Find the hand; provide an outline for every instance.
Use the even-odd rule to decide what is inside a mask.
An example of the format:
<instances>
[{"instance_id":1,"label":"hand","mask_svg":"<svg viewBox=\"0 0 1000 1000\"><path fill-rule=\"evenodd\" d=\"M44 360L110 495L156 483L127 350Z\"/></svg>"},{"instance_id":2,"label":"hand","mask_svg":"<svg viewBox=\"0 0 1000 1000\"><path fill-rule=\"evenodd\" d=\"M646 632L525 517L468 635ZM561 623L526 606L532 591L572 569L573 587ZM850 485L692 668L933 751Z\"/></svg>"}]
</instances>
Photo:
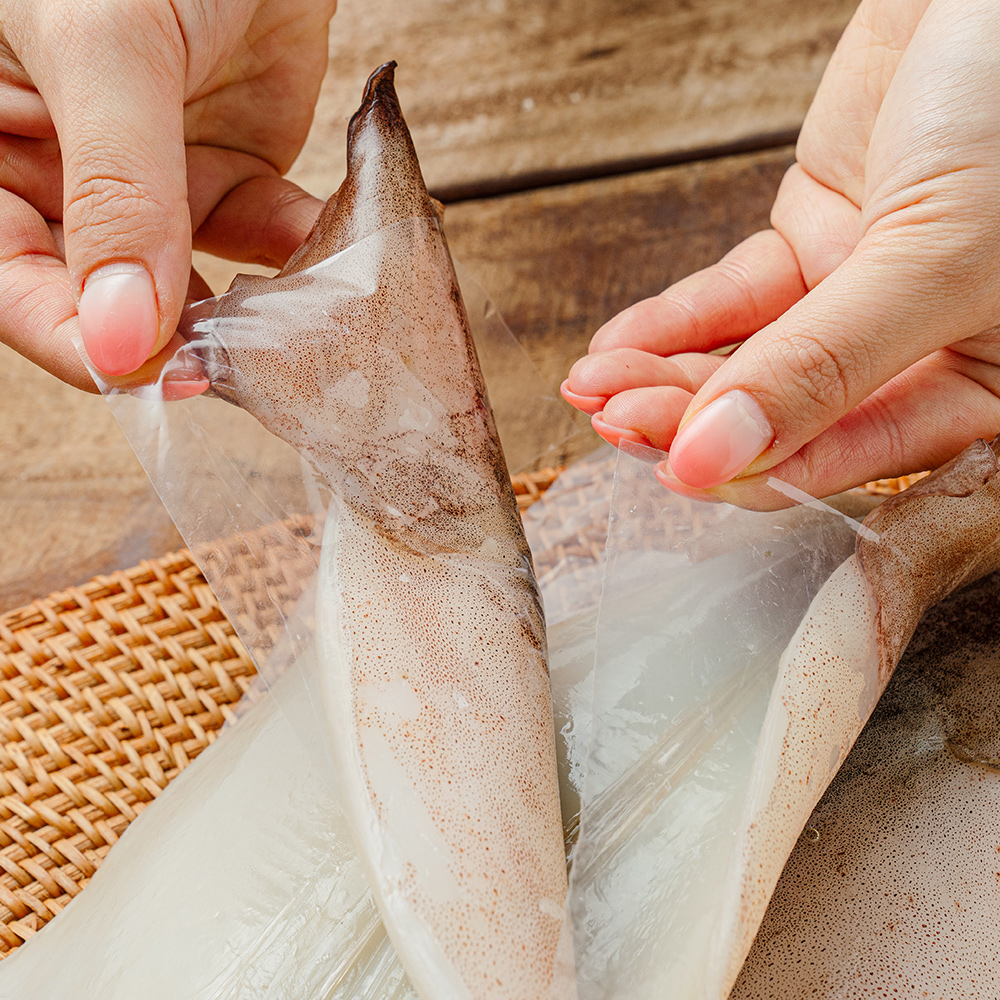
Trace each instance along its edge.
<instances>
[{"instance_id":1,"label":"hand","mask_svg":"<svg viewBox=\"0 0 1000 1000\"><path fill-rule=\"evenodd\" d=\"M800 135L796 162L784 178L772 211L772 229L752 236L718 263L618 315L596 333L588 356L575 364L563 389L568 400L594 416L595 427L611 441L628 436L670 451L670 462L657 469L662 482L682 492L703 490L745 506L777 506L762 484L771 474L821 497L868 480L939 466L977 437L991 438L1000 428L1000 6L993 0L864 0L829 64ZM727 359L706 352L741 343Z\"/></svg>"},{"instance_id":2,"label":"hand","mask_svg":"<svg viewBox=\"0 0 1000 1000\"><path fill-rule=\"evenodd\" d=\"M93 383L70 341L78 330L95 365L112 376L131 372L170 341L192 277L192 232L194 246L232 259L281 265L307 233L322 205L282 178L305 140L327 59L327 28L336 0L97 0L0 0L0 339L67 382L93 390ZM191 292L200 297L209 291L196 275Z\"/></svg>"}]
</instances>

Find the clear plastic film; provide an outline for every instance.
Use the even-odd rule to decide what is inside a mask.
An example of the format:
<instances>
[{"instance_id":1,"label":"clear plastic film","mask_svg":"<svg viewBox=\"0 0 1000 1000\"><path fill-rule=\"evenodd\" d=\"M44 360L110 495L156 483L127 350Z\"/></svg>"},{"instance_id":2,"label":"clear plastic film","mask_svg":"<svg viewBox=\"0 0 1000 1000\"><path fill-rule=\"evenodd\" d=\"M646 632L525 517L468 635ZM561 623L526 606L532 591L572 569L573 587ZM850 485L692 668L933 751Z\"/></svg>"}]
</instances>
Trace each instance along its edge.
<instances>
[{"instance_id":1,"label":"clear plastic film","mask_svg":"<svg viewBox=\"0 0 1000 1000\"><path fill-rule=\"evenodd\" d=\"M155 864L148 883L153 897L188 886L244 961L218 967L208 958L184 970L188 996L234 989L232 968L266 971L290 948L304 956L300 979L312 989L375 997L406 986L399 963L424 998L549 996L561 941L567 881L543 615L528 548L437 207L427 194L386 65L374 72L348 131L348 177L276 279L240 276L222 298L191 310L173 345L135 376L101 387L259 669L270 696L304 739L305 758L286 755L272 741L267 755L285 775L271 790L274 810L299 817L286 836L338 843L332 906L349 905L361 871L386 933L310 954L282 912L316 913L317 942L325 920L350 929L354 922L312 902L313 882L298 888L282 866L259 869L234 899L227 864L212 867L221 878L193 884ZM86 903L113 912L137 903L115 864L105 866ZM262 824L240 835L265 859L288 856L281 832ZM174 792L175 813L206 830L195 776ZM120 980L92 967L77 973L85 990L106 997ZM288 795L331 805L322 831L312 829L317 814L290 806ZM154 818L132 829L138 852L158 832ZM531 386L522 369L508 373L522 404ZM206 799L225 808L229 791L216 781ZM45 958L36 946L19 955L15 970ZM545 423L547 402L536 396L532 417ZM488 303L475 311L488 327L497 320ZM115 949L136 924L107 939ZM259 739L275 739L276 727L264 725ZM265 712L266 697L245 713Z\"/></svg>"},{"instance_id":2,"label":"clear plastic film","mask_svg":"<svg viewBox=\"0 0 1000 1000\"><path fill-rule=\"evenodd\" d=\"M713 943L732 908L729 892L755 775L754 761L784 651L824 581L853 551L858 523L823 504L763 513L683 498L663 490L652 475L652 462L664 456L637 445L622 447L615 477L607 564L597 637L593 724L584 792L583 822L572 871L571 896L581 997L707 997L719 995L719 964Z\"/></svg>"},{"instance_id":3,"label":"clear plastic film","mask_svg":"<svg viewBox=\"0 0 1000 1000\"><path fill-rule=\"evenodd\" d=\"M565 837L574 854L569 909L573 921L575 982L557 984L559 997L725 997L771 894L744 893L748 884L774 883L804 824L818 821L809 814L855 738L885 678L875 629L845 651L844 630L858 632L838 574L857 564L858 538L877 547L882 538L841 511L775 483L797 506L767 515L679 498L662 490L650 472L656 454L630 445L617 459L607 545L609 461L606 451L562 476L525 520L537 563L547 569L546 601L561 608L549 630L551 684ZM314 629L323 491L308 464L222 399L199 398L167 404L119 391L111 398L168 502L178 508L216 586L237 597L237 626L257 650L270 690L256 691L234 726L185 771L133 825L78 901L0 967L0 995L26 998L227 997L416 998L380 915L341 804L321 691ZM964 687L948 729L951 786L958 787L969 763L990 775L991 704L968 686L989 682L988 663ZM801 641L829 610L842 619L829 640L858 680L819 688L794 684ZM767 996L785 915L777 928L752 954L736 996ZM909 832L846 839L880 873L897 871L895 848ZM819 691L818 711L788 757L789 703ZM870 748L861 775L837 805L854 817L866 813ZM880 608L867 584L853 591L860 618L874 623ZM969 519L931 485L927 493L949 523ZM777 781L788 763L811 770L805 789ZM796 877L819 899L829 886L812 884L799 842ZM980 495L963 480L956 491L967 509ZM815 917L781 882L792 913ZM927 513L903 535L925 537ZM906 790L905 762L897 764L896 795ZM897 531L889 557L908 556ZM837 663L805 674L826 681ZM953 878L963 878L963 860L954 850ZM987 533L994 501L987 497L982 517ZM951 565L949 587L969 577ZM794 948L788 990L798 989ZM928 720L937 694L923 695ZM227 557L235 533L240 561ZM194 471L207 460L212 475ZM888 513L882 523L907 523Z\"/></svg>"},{"instance_id":4,"label":"clear plastic film","mask_svg":"<svg viewBox=\"0 0 1000 1000\"><path fill-rule=\"evenodd\" d=\"M865 515L863 499L845 496L829 507L774 479L770 486L797 505L775 513L758 513L668 495L653 481L649 464L664 456L637 445L624 444L616 474L603 594L597 631L593 713L583 792L582 825L574 856L570 890L579 996L722 999L730 993L784 865L809 822L834 823L809 818L864 726L921 616L931 604L1000 565L1000 479L996 443L978 442L910 495L892 499L860 523L845 514ZM899 835L874 830L870 812L891 823L896 802L927 821L930 809L905 782L915 763L899 753L883 778L895 794L877 806L866 784L881 765L863 739L854 778L831 792L844 816L821 863L824 878L810 872L809 845L799 848L735 997L797 996L839 982L837 997L856 996L859 924L873 908L857 906L859 885L868 881L891 890L900 876ZM962 969L962 984L976 984L995 950L985 939L985 914L993 912L994 891L955 922L981 939L974 948L959 939L944 948L934 934L911 934L909 953L895 954L888 967L907 982L931 982L927 955ZM996 658L979 653L980 664L962 684L968 709L981 725L950 719L949 729L974 732L978 765L1000 729L995 700L974 693ZM919 785L924 791L942 770L949 772L948 808L931 824L935 841L944 842L969 813L968 780L939 752ZM964 874L959 848L947 852L953 864L913 889L926 912L944 912L932 892L969 876L984 888L983 859L996 823L978 823L980 862ZM906 745L928 756L915 734L941 731L927 665ZM907 918L899 893L885 891L876 908L883 922ZM886 985L888 941L866 972L871 985ZM842 860L850 846L856 867L845 883ZM829 930L830 910L838 913L840 939ZM915 847L912 816L900 821ZM881 718L883 745L894 720ZM813 933L792 938L796 925Z\"/></svg>"},{"instance_id":5,"label":"clear plastic film","mask_svg":"<svg viewBox=\"0 0 1000 1000\"><path fill-rule=\"evenodd\" d=\"M399 264L443 245L435 220L408 218L301 273L235 289L209 309L197 306L187 341L158 369L155 385L108 387L110 404L273 692L305 687L310 696L294 710L316 716L307 752L355 835L370 882L382 878L380 906L418 957L443 983L437 996L473 995L459 948L440 955L440 943L408 909L413 905L446 914L483 890L455 881L454 850L464 855L469 847L444 841L439 814L450 793L425 795L426 780L392 732L427 726L429 736L486 725L431 761L462 785L461 808L482 807L469 836L502 857L524 838L532 845L529 870L518 872L518 892L543 892L519 904L538 911L555 941L560 934L565 877L558 821L552 892L540 889L537 815L520 814L523 833L506 828L524 796L548 801L558 820L558 791L526 786L518 752L553 756L531 740L553 738L544 667L544 633L535 639L537 606L509 482L489 484L494 466L466 455L468 441L455 433L455 423L474 435L493 420L475 401L475 380L461 371L440 381L434 344L420 342L422 328L409 315L424 295L452 301L423 273L401 272ZM489 364L506 369L538 414L553 402L532 391L532 374L489 304L474 313ZM377 310L381 326L362 347L362 360L337 344L335 326L345 315L362 330L365 310ZM178 372L200 367L211 375L218 394L164 403ZM511 909L495 919L519 922L508 937L539 935L528 917ZM503 721L503 754L487 747L491 712ZM226 401L251 384L255 415ZM378 824L373 826L367 794L382 788ZM490 768L513 766L508 795ZM288 386L309 380L304 397L286 401ZM480 760L486 761L482 793L471 781ZM489 845L490 823L498 824L505 843ZM466 365L462 342L445 344ZM282 688L280 678L293 662L295 677ZM471 739L483 757L462 751Z\"/></svg>"}]
</instances>

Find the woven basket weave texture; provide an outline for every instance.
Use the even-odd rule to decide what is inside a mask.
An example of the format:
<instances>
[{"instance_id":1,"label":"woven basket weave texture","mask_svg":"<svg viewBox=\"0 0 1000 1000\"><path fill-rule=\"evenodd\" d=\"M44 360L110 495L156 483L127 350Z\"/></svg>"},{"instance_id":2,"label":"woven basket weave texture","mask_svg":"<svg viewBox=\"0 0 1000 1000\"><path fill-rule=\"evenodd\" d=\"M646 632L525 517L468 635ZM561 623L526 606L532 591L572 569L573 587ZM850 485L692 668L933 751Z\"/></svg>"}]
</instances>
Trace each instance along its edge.
<instances>
[{"instance_id":1,"label":"woven basket weave texture","mask_svg":"<svg viewBox=\"0 0 1000 1000\"><path fill-rule=\"evenodd\" d=\"M83 888L126 827L215 736L251 682L255 669L189 554L182 552L54 595L0 617L0 954L9 952L55 915Z\"/></svg>"},{"instance_id":2,"label":"woven basket weave texture","mask_svg":"<svg viewBox=\"0 0 1000 1000\"><path fill-rule=\"evenodd\" d=\"M183 551L69 589L0 616L0 957L8 954L38 930L82 890L128 825L186 765L211 743L253 681L256 669L189 552ZM522 510L538 499L559 473L549 469L513 477L515 494ZM233 562L235 547L210 556Z\"/></svg>"}]
</instances>

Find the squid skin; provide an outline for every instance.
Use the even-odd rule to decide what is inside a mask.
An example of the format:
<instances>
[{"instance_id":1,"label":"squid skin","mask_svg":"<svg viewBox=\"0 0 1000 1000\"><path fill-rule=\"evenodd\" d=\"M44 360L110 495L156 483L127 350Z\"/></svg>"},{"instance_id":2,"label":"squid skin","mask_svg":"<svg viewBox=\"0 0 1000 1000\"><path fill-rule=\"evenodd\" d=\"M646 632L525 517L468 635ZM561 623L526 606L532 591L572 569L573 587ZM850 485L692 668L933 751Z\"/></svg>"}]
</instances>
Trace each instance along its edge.
<instances>
[{"instance_id":1,"label":"squid skin","mask_svg":"<svg viewBox=\"0 0 1000 1000\"><path fill-rule=\"evenodd\" d=\"M711 962L720 972L708 996L727 997L749 951L781 872L808 818L853 746L925 611L954 591L1000 569L1000 436L989 443L980 439L950 462L903 493L884 502L866 518L854 554L836 570L817 595L783 655L755 759L735 878L731 880L725 921L714 938Z\"/></svg>"},{"instance_id":2,"label":"squid skin","mask_svg":"<svg viewBox=\"0 0 1000 1000\"><path fill-rule=\"evenodd\" d=\"M787 863L732 995L733 1000L768 1000L775 997L818 997L827 1000L862 1000L869 997L996 998L1000 952L996 926L1000 905L1000 649L1000 573L994 573L946 599L925 616L862 734L810 819Z\"/></svg>"},{"instance_id":3,"label":"squid skin","mask_svg":"<svg viewBox=\"0 0 1000 1000\"><path fill-rule=\"evenodd\" d=\"M348 176L301 248L276 278L238 277L216 326L222 333L197 347L215 393L242 407L308 458L332 494L320 567L317 625L322 694L344 808L385 925L416 989L426 998L529 998L550 996L567 886L543 614L526 543L436 206L428 195L393 88L393 63L376 70L349 128ZM322 327L306 329L261 315L266 296L284 288L287 302L312 302L323 293L322 261L340 252L339 272L355 270L358 288L322 303Z\"/></svg>"}]
</instances>

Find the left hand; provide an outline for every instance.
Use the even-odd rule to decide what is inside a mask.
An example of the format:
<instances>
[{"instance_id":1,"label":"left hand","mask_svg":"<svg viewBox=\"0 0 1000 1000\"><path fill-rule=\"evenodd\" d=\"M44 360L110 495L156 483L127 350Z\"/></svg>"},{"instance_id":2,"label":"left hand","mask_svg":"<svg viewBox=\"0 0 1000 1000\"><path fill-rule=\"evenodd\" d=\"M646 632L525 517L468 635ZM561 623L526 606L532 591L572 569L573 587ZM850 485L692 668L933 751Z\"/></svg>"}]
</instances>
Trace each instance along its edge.
<instances>
[{"instance_id":1,"label":"left hand","mask_svg":"<svg viewBox=\"0 0 1000 1000\"><path fill-rule=\"evenodd\" d=\"M0 4L0 339L67 382L93 390L93 383L70 340L79 332L96 367L113 376L132 372L171 339L192 280L191 245L236 260L281 265L310 229L322 204L282 178L304 142L328 59L327 28L336 0L4 0ZM192 292L203 296L208 287L194 277Z\"/></svg>"},{"instance_id":2,"label":"left hand","mask_svg":"<svg viewBox=\"0 0 1000 1000\"><path fill-rule=\"evenodd\" d=\"M1000 432L1000 9L993 0L864 0L837 47L803 127L794 164L782 183L771 216L773 228L751 237L718 263L616 316L594 336L588 356L575 364L563 388L568 400L594 416L595 428L612 442L628 436L670 451L670 463L657 471L664 484L681 492L705 491L751 508L777 505L762 484L771 474L821 497L871 479L912 472L942 464L976 438ZM727 359L707 352L741 343Z\"/></svg>"}]
</instances>

